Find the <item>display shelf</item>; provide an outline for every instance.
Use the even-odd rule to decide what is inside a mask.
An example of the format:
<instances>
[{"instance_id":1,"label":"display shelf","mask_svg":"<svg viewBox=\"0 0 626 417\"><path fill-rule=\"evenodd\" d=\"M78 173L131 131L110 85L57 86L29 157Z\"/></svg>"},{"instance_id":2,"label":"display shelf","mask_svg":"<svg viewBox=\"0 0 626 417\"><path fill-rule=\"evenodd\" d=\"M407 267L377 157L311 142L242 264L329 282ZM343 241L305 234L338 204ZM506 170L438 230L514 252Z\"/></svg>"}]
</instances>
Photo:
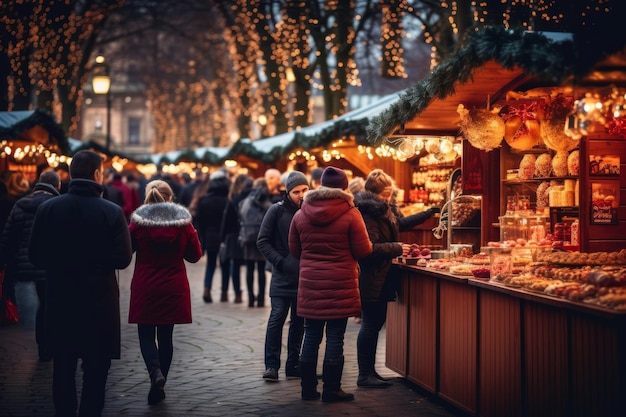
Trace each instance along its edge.
<instances>
[{"instance_id":1,"label":"display shelf","mask_svg":"<svg viewBox=\"0 0 626 417\"><path fill-rule=\"evenodd\" d=\"M531 179L518 179L520 178L512 179L504 179L501 181L505 184L509 185L526 184L530 184L539 183L547 181L557 181L572 180L576 180L580 177L574 176L553 176L551 177L535 177Z\"/></svg>"}]
</instances>

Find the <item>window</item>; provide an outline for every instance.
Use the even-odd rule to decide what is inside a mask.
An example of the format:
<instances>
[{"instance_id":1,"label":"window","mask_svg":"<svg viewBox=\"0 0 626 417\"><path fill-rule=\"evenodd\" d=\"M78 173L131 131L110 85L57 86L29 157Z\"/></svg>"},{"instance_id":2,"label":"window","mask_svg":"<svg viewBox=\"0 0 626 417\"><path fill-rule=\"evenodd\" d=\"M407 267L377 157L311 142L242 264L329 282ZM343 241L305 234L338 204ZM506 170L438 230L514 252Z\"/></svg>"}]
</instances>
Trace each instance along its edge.
<instances>
[{"instance_id":1,"label":"window","mask_svg":"<svg viewBox=\"0 0 626 417\"><path fill-rule=\"evenodd\" d=\"M138 118L129 118L128 123L128 145L140 145L140 134L141 120Z\"/></svg>"}]
</instances>

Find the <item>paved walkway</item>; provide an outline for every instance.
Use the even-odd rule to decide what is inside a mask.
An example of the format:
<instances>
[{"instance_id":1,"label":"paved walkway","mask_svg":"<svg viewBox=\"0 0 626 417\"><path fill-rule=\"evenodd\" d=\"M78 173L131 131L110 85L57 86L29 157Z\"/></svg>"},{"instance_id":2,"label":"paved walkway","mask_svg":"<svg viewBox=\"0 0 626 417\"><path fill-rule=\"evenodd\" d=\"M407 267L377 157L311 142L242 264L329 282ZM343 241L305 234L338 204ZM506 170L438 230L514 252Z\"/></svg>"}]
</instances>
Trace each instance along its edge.
<instances>
[{"instance_id":1,"label":"paved walkway","mask_svg":"<svg viewBox=\"0 0 626 417\"><path fill-rule=\"evenodd\" d=\"M192 293L193 324L175 326L175 354L166 388L167 398L157 406L147 405L149 381L140 353L135 325L126 324L132 266L120 272L122 323L122 360L114 360L109 375L104 416L149 416L153 417L212 416L228 417L233 416L334 416L453 417L461 414L428 397L416 387L384 367L385 336L381 334L377 363L379 374L395 378L390 389L377 390L357 388L356 337L360 326L350 319L345 342L345 364L342 389L355 394L355 401L347 403L329 403L301 401L299 380L285 380L282 368L279 383L266 383L261 377L264 370L263 351L266 323L270 310L268 297L265 308L248 308L244 291L244 304L235 304L231 302L206 304L201 299L205 263L203 258L198 264L188 264ZM39 363L33 329L34 289L23 283L18 289L22 320L20 324L0 327L0 417L54 416L51 394L52 363ZM218 269L213 282L213 299L219 299L221 279Z\"/></svg>"}]
</instances>

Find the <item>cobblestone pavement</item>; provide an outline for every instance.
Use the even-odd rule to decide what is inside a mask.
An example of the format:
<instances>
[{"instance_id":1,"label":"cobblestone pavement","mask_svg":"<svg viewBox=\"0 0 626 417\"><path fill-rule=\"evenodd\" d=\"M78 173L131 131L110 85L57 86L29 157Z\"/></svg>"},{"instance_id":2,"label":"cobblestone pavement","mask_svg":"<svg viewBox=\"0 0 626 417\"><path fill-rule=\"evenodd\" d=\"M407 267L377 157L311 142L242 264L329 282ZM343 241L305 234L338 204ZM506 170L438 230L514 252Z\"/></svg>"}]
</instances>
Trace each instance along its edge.
<instances>
[{"instance_id":1,"label":"cobblestone pavement","mask_svg":"<svg viewBox=\"0 0 626 417\"><path fill-rule=\"evenodd\" d=\"M349 322L345 342L345 367L341 385L344 390L355 394L355 401L347 403L325 403L300 400L300 380L286 380L281 368L279 383L269 383L260 378L264 370L263 355L266 323L270 310L268 297L264 308L248 308L244 290L244 304L234 304L231 287L230 301L205 304L201 298L205 263L205 257L196 264L188 264L192 295L193 324L175 326L174 334L174 358L166 387L167 398L157 406L147 405L149 380L139 349L136 326L127 324L129 290L133 265L120 272L122 323L122 359L113 361L108 380L104 416L166 416L170 417L191 416L394 416L454 417L462 414L429 397L425 393L384 366L385 337L382 331L379 343L377 369L380 374L394 378L392 387L380 390L357 388L356 338L359 326L352 318ZM0 327L0 417L54 416L51 394L52 362L38 362L33 320L35 304L34 289L28 282L17 287L21 318L20 324ZM219 300L221 282L219 269L213 281L213 300ZM81 375L78 370L77 376L79 388ZM283 364L286 355L283 348ZM286 344L286 329L283 340Z\"/></svg>"}]
</instances>

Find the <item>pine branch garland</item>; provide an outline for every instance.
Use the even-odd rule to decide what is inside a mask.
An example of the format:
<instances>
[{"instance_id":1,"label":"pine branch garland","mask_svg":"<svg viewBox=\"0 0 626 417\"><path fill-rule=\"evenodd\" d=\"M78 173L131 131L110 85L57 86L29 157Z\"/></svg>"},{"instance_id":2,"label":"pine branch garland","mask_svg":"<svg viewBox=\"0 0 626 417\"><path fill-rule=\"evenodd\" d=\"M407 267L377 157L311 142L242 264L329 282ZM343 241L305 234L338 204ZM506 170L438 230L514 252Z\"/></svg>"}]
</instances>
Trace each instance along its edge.
<instances>
[{"instance_id":1,"label":"pine branch garland","mask_svg":"<svg viewBox=\"0 0 626 417\"><path fill-rule=\"evenodd\" d=\"M394 103L380 115L373 119L368 126L366 141L371 145L378 146L399 126L405 124L424 110L434 98L444 99L454 93L456 83L464 84L471 81L474 71L490 60L494 60L507 69L519 67L531 75L558 85L575 72L576 52L571 41L555 42L540 34L500 28L488 28L472 34L466 44L448 59L435 67L429 76L409 89Z\"/></svg>"}]
</instances>

